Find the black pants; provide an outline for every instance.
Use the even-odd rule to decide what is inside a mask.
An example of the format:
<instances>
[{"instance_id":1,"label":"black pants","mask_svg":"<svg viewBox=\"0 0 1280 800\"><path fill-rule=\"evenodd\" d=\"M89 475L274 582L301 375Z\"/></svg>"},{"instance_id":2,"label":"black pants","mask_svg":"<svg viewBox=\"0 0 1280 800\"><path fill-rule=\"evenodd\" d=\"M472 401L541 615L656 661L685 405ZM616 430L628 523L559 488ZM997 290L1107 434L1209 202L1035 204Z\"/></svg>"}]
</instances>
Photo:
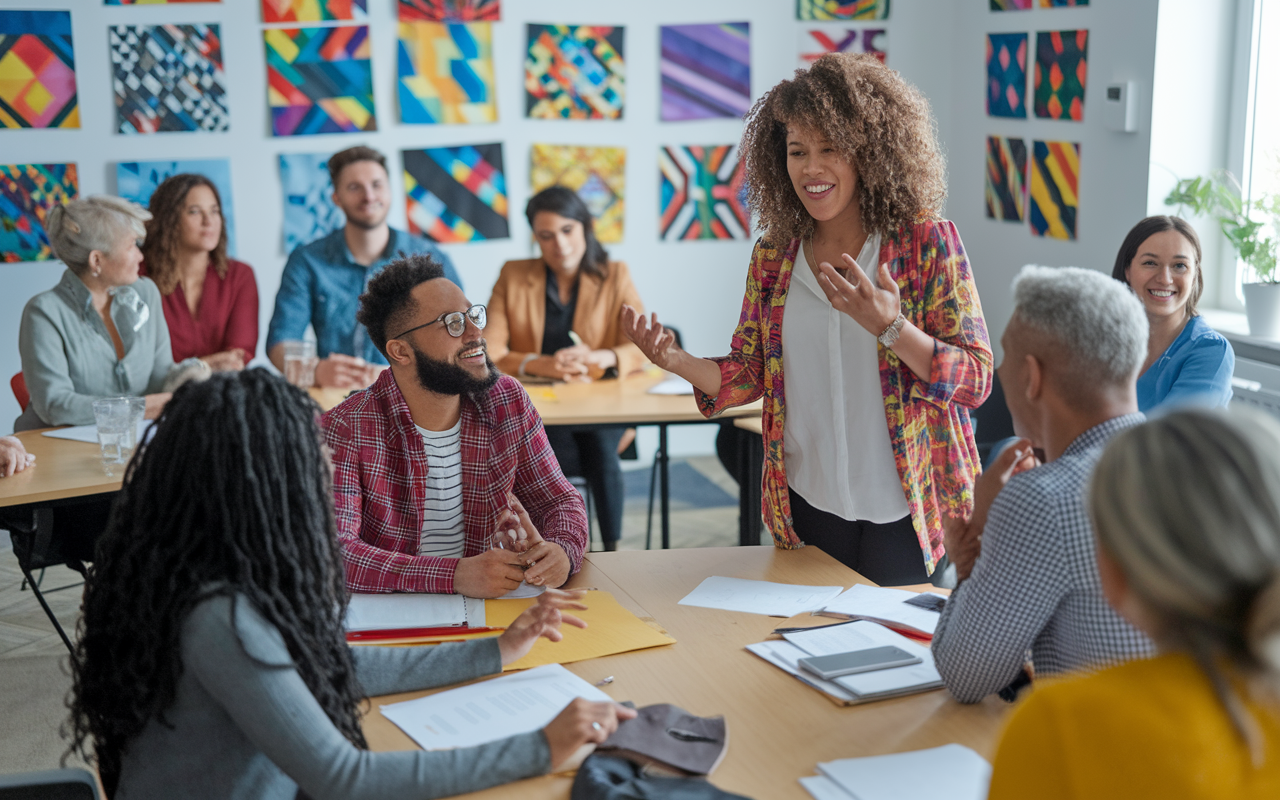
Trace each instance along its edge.
<instances>
[{"instance_id":1,"label":"black pants","mask_svg":"<svg viewBox=\"0 0 1280 800\"><path fill-rule=\"evenodd\" d=\"M581 476L586 480L592 494L602 537L605 542L616 542L621 534L624 497L624 483L617 449L625 428L584 429L571 426L552 426L546 428L548 439L565 476Z\"/></svg>"},{"instance_id":2,"label":"black pants","mask_svg":"<svg viewBox=\"0 0 1280 800\"><path fill-rule=\"evenodd\" d=\"M789 489L793 526L799 538L807 545L814 545L875 583L886 586L895 586L928 583L930 579L924 564L923 556L910 516L888 523L875 523L864 521L849 521L813 507L793 490Z\"/></svg>"}]
</instances>

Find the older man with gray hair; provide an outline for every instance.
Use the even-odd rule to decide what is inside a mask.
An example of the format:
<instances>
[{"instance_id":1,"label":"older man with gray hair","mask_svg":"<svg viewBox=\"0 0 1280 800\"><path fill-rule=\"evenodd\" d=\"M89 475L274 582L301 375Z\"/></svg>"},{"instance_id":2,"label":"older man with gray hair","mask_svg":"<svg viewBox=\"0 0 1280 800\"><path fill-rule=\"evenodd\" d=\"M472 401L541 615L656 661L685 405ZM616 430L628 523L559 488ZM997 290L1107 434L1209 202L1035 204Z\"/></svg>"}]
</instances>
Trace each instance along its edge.
<instances>
[{"instance_id":1,"label":"older man with gray hair","mask_svg":"<svg viewBox=\"0 0 1280 800\"><path fill-rule=\"evenodd\" d=\"M1108 606L1101 589L1094 549L1094 535L1085 504L1085 489L1094 466L1111 436L1144 420L1136 401L1136 379L1147 352L1148 324L1142 305L1125 286L1094 270L1026 266L1013 282L1016 307L1002 337L1003 359L998 371L1019 439L998 455L977 483L973 515L946 523L946 549L956 567L959 583L945 607L932 643L934 659L949 691L961 702L976 702L994 692L1011 701L1030 676L1087 670L1154 653L1150 641Z\"/></svg>"}]
</instances>

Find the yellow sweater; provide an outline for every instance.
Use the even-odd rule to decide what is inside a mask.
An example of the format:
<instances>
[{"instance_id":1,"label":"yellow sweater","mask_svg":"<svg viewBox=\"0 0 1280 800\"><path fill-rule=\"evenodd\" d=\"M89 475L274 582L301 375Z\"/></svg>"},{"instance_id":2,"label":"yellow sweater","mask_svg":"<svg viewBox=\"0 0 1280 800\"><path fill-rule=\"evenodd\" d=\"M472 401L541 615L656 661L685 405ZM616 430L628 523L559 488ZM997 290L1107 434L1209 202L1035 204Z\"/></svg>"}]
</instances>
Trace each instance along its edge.
<instances>
[{"instance_id":1,"label":"yellow sweater","mask_svg":"<svg viewBox=\"0 0 1280 800\"><path fill-rule=\"evenodd\" d=\"M1127 663L1089 676L1040 685L1012 716L997 751L989 800L1034 798L1048 800L1123 798L1243 800L1280 799L1280 707L1246 703L1265 736L1265 760L1260 768L1253 767L1247 746L1236 732L1208 679L1188 655L1171 654Z\"/></svg>"}]
</instances>

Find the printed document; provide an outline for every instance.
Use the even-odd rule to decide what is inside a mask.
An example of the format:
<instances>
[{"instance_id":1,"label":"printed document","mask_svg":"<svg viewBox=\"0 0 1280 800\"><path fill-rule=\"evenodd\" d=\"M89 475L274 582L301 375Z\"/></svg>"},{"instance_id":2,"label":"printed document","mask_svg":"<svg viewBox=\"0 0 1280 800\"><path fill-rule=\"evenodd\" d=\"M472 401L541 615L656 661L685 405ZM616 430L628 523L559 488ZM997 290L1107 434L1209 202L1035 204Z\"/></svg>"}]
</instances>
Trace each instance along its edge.
<instances>
[{"instance_id":1,"label":"printed document","mask_svg":"<svg viewBox=\"0 0 1280 800\"><path fill-rule=\"evenodd\" d=\"M694 606L782 617L790 617L808 611L820 610L843 591L843 586L817 586L784 584L762 581L713 576L707 578L689 594L679 601L680 605Z\"/></svg>"},{"instance_id":2,"label":"printed document","mask_svg":"<svg viewBox=\"0 0 1280 800\"><path fill-rule=\"evenodd\" d=\"M837 615L860 619L868 619L911 629L933 636L941 613L909 604L904 601L920 596L916 592L859 585L855 585L828 604L821 612L825 615Z\"/></svg>"}]
</instances>

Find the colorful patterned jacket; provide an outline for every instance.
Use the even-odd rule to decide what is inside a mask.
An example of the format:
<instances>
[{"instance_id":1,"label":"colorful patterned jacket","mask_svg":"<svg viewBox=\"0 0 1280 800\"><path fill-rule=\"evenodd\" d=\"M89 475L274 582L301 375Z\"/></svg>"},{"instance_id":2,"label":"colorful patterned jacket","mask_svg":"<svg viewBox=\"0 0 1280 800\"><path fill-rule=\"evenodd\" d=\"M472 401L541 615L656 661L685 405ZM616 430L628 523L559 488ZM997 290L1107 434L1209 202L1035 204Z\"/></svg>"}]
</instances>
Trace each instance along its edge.
<instances>
[{"instance_id":1,"label":"colorful patterned jacket","mask_svg":"<svg viewBox=\"0 0 1280 800\"><path fill-rule=\"evenodd\" d=\"M879 262L887 263L900 288L903 315L936 340L929 382L922 381L890 350L878 345L880 373L890 438L907 502L929 573L944 553L942 515L966 515L971 512L973 482L980 468L968 410L978 406L989 396L993 357L977 293L958 232L951 221L922 221L883 239ZM784 457L785 408L782 347L782 319L799 242L797 238L782 251L760 240L753 252L740 319L728 356L713 359L721 368L721 389L716 397L697 392L700 409L708 417L764 396L763 426L765 449L762 509L764 522L779 547L790 549L802 546L792 526Z\"/></svg>"}]
</instances>

